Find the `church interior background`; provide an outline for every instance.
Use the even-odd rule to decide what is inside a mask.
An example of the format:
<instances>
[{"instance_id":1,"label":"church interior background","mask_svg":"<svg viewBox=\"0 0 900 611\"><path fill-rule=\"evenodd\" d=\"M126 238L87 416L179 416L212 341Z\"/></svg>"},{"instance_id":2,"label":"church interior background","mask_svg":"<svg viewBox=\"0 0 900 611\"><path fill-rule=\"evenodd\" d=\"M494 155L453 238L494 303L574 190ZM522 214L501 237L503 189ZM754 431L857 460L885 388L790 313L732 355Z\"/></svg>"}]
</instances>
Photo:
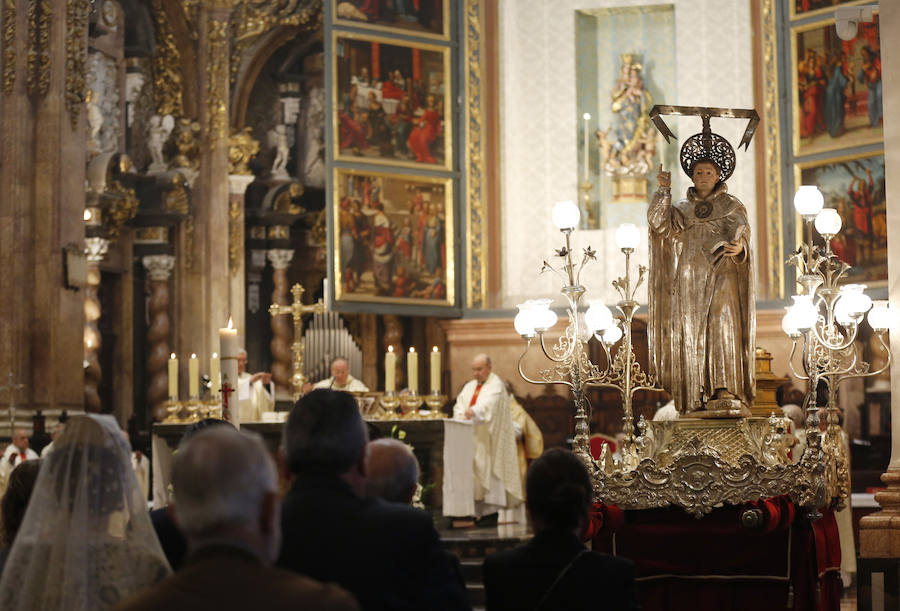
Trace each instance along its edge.
<instances>
[{"instance_id":1,"label":"church interior background","mask_svg":"<svg viewBox=\"0 0 900 611\"><path fill-rule=\"evenodd\" d=\"M289 409L295 372L292 317L270 314L270 305L291 306L293 284L304 286L300 302L323 309L302 319L306 350L300 371L311 381L327 376L330 359L347 355L352 373L375 391L385 391L386 363L398 390L416 380L449 405L469 375L471 357L483 351L542 429L547 447L567 445L576 431L572 396L559 385L528 385L519 372L539 369L542 357L529 351L513 324L517 303L549 297L561 320L547 332L548 343L565 334L565 303L557 276L538 273L562 242L550 215L554 201L574 200L581 214L571 251L593 248L598 254L581 279L591 298L613 306L621 297L611 282L625 271L615 230L632 222L641 232L631 260L648 264L647 210L660 164L672 171L673 193L684 193L690 181L677 169L680 146L696 129L696 117L666 118L677 139L666 143L647 114L657 104L757 110L761 119L749 148L737 148L737 166L727 186L747 207L752 234L757 304L756 345L768 353L772 375L805 392L807 384L791 372L792 341L781 325L799 276L785 261L806 239L792 200L800 185L817 185L844 223L830 247L850 266L846 280L865 284L872 299L897 303L900 215L900 126L886 111L900 96L900 41L900 6L884 0L851 42L836 37L833 9L864 4L837 0L411 0L405 3L352 0L12 0L3 3L0 108L0 341L1 437L15 424L40 435L64 413L111 412L130 433L134 446L150 453L152 424L166 419L173 360L182 397L196 376L209 375L222 328L231 323L254 371L272 371L278 410ZM852 490L868 499L868 511L900 511L900 375L893 364L884 374L847 380L837 397L851 448ZM588 389L588 434L621 435L626 407L617 389L598 387ZM631 339L637 360L648 368L646 287L641 286ZM875 333L861 325L855 345L874 371L886 363ZM628 410L649 420L667 398L639 390ZM874 557L900 557L900 530L892 534L862 553ZM747 123L712 118L712 129L737 144ZM602 342L592 341L584 348L593 363L605 360ZM898 322L891 320L890 344L897 351ZM434 379L428 355L442 354ZM878 502L868 493L888 485ZM407 367L411 348L422 357Z\"/></svg>"}]
</instances>

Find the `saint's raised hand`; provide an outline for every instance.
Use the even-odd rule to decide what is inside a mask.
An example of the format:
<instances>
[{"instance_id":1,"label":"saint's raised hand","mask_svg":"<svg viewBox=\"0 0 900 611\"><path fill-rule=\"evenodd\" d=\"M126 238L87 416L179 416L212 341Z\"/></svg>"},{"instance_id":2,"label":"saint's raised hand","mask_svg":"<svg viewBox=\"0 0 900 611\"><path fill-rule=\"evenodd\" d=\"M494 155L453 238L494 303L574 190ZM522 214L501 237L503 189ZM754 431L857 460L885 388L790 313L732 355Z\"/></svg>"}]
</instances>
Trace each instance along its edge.
<instances>
[{"instance_id":1,"label":"saint's raised hand","mask_svg":"<svg viewBox=\"0 0 900 611\"><path fill-rule=\"evenodd\" d=\"M670 188L671 184L671 173L663 170L662 164L660 164L657 177L659 187L664 188Z\"/></svg>"}]
</instances>

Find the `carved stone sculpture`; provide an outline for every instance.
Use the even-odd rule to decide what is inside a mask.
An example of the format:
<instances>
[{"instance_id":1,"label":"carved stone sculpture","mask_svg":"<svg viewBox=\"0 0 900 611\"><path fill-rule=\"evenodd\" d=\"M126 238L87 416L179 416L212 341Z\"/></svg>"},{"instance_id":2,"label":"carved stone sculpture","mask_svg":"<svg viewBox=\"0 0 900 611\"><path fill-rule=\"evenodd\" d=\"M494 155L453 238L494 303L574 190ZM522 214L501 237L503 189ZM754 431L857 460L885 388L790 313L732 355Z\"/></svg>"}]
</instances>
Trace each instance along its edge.
<instances>
[{"instance_id":1,"label":"carved stone sculpture","mask_svg":"<svg viewBox=\"0 0 900 611\"><path fill-rule=\"evenodd\" d=\"M163 172L168 169L163 154L163 148L171 133L174 127L174 119L170 114L163 117L159 115L153 115L150 119L147 134L147 144L151 159L151 162L148 168L148 172Z\"/></svg>"}]
</instances>

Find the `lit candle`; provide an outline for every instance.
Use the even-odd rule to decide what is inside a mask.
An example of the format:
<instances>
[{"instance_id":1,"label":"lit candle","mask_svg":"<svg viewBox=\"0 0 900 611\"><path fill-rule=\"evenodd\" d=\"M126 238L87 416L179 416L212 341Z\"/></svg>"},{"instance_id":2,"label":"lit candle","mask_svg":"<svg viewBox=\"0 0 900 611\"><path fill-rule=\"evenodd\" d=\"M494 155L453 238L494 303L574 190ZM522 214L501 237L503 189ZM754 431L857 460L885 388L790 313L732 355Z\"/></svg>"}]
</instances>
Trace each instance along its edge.
<instances>
[{"instance_id":1,"label":"lit candle","mask_svg":"<svg viewBox=\"0 0 900 611\"><path fill-rule=\"evenodd\" d=\"M393 349L393 346L388 346L388 351L385 355L385 392L393 392L396 388L395 378L396 372L396 354Z\"/></svg>"},{"instance_id":2,"label":"lit candle","mask_svg":"<svg viewBox=\"0 0 900 611\"><path fill-rule=\"evenodd\" d=\"M584 125L584 166L583 164L584 172L584 182L588 182L589 172L589 122L592 116L588 113L583 113Z\"/></svg>"},{"instance_id":3,"label":"lit candle","mask_svg":"<svg viewBox=\"0 0 900 611\"><path fill-rule=\"evenodd\" d=\"M440 378L441 354L436 346L434 346L431 356L430 365L430 386L433 394L439 394L441 389Z\"/></svg>"},{"instance_id":4,"label":"lit candle","mask_svg":"<svg viewBox=\"0 0 900 611\"><path fill-rule=\"evenodd\" d=\"M168 365L168 390L170 399L177 400L178 396L178 360L175 353L172 353Z\"/></svg>"},{"instance_id":5,"label":"lit candle","mask_svg":"<svg viewBox=\"0 0 900 611\"><path fill-rule=\"evenodd\" d=\"M219 394L221 386L220 377L220 361L218 353L214 352L211 357L210 362L211 393L211 398L216 399Z\"/></svg>"},{"instance_id":6,"label":"lit candle","mask_svg":"<svg viewBox=\"0 0 900 611\"><path fill-rule=\"evenodd\" d=\"M229 317L228 327L219 329L219 353L223 362L221 368L222 388L226 383L231 391L237 391L238 374L237 357L238 347L238 334L237 329L233 328L233 322ZM237 401L237 392L232 392L228 398L229 407L228 411L231 422L235 427L240 428L240 410L236 409ZM223 398L223 408L225 403Z\"/></svg>"},{"instance_id":7,"label":"lit candle","mask_svg":"<svg viewBox=\"0 0 900 611\"><path fill-rule=\"evenodd\" d=\"M418 389L418 356L414 347L411 347L408 354L407 367L408 387L411 393L417 393Z\"/></svg>"},{"instance_id":8,"label":"lit candle","mask_svg":"<svg viewBox=\"0 0 900 611\"><path fill-rule=\"evenodd\" d=\"M199 396L199 365L196 353L192 354L189 361L189 395L191 398L195 398Z\"/></svg>"}]
</instances>

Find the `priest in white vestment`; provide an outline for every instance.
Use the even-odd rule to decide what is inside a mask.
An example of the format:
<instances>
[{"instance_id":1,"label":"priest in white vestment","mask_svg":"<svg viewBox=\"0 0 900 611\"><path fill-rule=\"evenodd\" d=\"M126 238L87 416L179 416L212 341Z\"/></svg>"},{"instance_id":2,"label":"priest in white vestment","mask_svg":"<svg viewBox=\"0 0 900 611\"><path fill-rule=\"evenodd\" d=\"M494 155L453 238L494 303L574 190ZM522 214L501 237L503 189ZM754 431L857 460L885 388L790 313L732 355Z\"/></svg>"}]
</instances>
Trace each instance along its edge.
<instances>
[{"instance_id":1,"label":"priest in white vestment","mask_svg":"<svg viewBox=\"0 0 900 611\"><path fill-rule=\"evenodd\" d=\"M495 512L502 511L499 522L514 521L518 512L507 512L521 505L524 497L520 477L514 427L509 404L510 398L502 381L492 370L490 357L480 353L474 359L472 365L473 379L466 384L458 395L453 414L454 419L473 421L474 427L474 494L476 515L480 517Z\"/></svg>"},{"instance_id":2,"label":"priest in white vestment","mask_svg":"<svg viewBox=\"0 0 900 611\"><path fill-rule=\"evenodd\" d=\"M311 386L308 390L325 388L327 389L350 392L368 392L369 388L361 381L350 374L348 361L342 357L338 357L332 361L330 368L331 376L320 381Z\"/></svg>"},{"instance_id":3,"label":"priest in white vestment","mask_svg":"<svg viewBox=\"0 0 900 611\"><path fill-rule=\"evenodd\" d=\"M262 412L274 411L274 387L271 373L263 372L252 374L246 373L247 351L241 348L238 353L238 398L240 410L240 422L257 422L262 420Z\"/></svg>"},{"instance_id":4,"label":"priest in white vestment","mask_svg":"<svg viewBox=\"0 0 900 611\"><path fill-rule=\"evenodd\" d=\"M39 458L38 454L29 447L29 443L27 431L20 428L14 430L12 438L12 442L6 447L0 460L0 496L5 489L7 481L10 474L17 465L26 460L31 460Z\"/></svg>"}]
</instances>

